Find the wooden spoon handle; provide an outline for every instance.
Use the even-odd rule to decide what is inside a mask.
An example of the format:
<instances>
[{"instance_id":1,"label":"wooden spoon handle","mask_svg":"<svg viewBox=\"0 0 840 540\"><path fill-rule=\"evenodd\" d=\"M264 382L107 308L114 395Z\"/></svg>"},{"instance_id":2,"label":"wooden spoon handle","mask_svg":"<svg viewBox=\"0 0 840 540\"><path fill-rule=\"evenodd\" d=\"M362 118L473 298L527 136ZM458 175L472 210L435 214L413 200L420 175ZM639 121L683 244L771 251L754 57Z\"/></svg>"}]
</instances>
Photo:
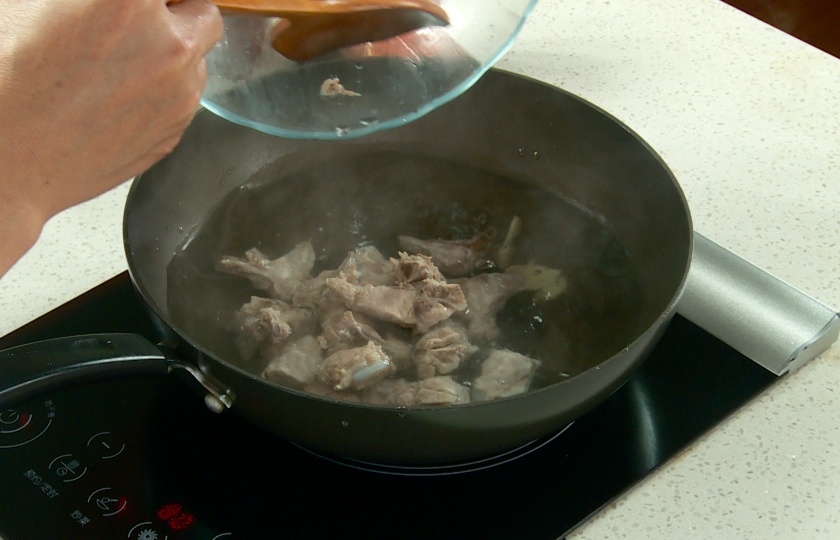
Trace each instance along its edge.
<instances>
[{"instance_id":1,"label":"wooden spoon handle","mask_svg":"<svg viewBox=\"0 0 840 540\"><path fill-rule=\"evenodd\" d=\"M309 0L211 0L218 8L266 16L286 18L292 21L296 19L318 16L326 16L394 9L416 10L425 12L439 19L444 24L449 24L448 13L436 3L430 0L349 0L337 1ZM177 3L182 0L169 0L169 4Z\"/></svg>"},{"instance_id":2,"label":"wooden spoon handle","mask_svg":"<svg viewBox=\"0 0 840 540\"><path fill-rule=\"evenodd\" d=\"M449 20L445 10L432 0L210 0L221 9L261 16L283 18L286 22L276 26L271 40L274 49L291 60L304 61L350 45L387 39L422 27L447 25ZM169 5L183 0L169 0Z\"/></svg>"}]
</instances>

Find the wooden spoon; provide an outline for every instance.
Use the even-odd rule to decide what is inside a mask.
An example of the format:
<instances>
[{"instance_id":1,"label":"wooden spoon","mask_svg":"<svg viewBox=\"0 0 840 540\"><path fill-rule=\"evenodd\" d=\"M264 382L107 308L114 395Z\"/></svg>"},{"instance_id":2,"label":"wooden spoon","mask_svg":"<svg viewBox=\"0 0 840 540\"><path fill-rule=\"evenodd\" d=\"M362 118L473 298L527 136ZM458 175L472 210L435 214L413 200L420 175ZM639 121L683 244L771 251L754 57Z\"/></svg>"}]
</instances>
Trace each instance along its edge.
<instances>
[{"instance_id":1,"label":"wooden spoon","mask_svg":"<svg viewBox=\"0 0 840 540\"><path fill-rule=\"evenodd\" d=\"M272 44L275 50L294 61L304 61L346 46L386 39L422 27L447 25L449 21L447 14L438 4L431 0L212 0L220 9L284 19L275 28L272 37Z\"/></svg>"}]
</instances>

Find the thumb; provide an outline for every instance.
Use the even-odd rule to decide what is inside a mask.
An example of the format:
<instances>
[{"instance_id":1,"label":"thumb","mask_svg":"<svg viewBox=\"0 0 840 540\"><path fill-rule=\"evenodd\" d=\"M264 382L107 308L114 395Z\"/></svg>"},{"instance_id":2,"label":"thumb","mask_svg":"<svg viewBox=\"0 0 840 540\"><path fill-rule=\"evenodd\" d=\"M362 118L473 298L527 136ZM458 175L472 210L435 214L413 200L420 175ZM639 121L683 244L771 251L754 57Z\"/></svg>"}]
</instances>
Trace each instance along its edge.
<instances>
[{"instance_id":1,"label":"thumb","mask_svg":"<svg viewBox=\"0 0 840 540\"><path fill-rule=\"evenodd\" d=\"M177 24L181 27L185 35L190 36L196 39L197 48L205 54L222 38L224 30L221 16L217 7L212 3L206 0L175 0L167 3L169 10L177 20Z\"/></svg>"}]
</instances>

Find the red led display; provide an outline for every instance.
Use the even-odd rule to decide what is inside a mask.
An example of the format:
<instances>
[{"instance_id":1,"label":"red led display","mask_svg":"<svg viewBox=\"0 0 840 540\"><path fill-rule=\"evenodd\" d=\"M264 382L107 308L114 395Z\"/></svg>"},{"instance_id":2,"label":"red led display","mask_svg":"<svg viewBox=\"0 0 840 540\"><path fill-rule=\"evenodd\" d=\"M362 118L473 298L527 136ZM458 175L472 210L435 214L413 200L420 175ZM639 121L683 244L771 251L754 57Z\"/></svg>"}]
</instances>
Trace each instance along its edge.
<instances>
[{"instance_id":1,"label":"red led display","mask_svg":"<svg viewBox=\"0 0 840 540\"><path fill-rule=\"evenodd\" d=\"M158 518L167 523L171 530L176 531L182 531L187 529L194 524L195 520L194 516L190 513L184 511L181 505L177 503L173 503L164 506L159 509L157 513Z\"/></svg>"},{"instance_id":2,"label":"red led display","mask_svg":"<svg viewBox=\"0 0 840 540\"><path fill-rule=\"evenodd\" d=\"M182 513L182 509L181 504L173 503L160 508L157 513L157 517L162 520L167 521Z\"/></svg>"},{"instance_id":3,"label":"red led display","mask_svg":"<svg viewBox=\"0 0 840 540\"><path fill-rule=\"evenodd\" d=\"M193 515L188 513L183 513L169 520L168 523L173 531L182 531L187 529L192 526L195 520Z\"/></svg>"}]
</instances>

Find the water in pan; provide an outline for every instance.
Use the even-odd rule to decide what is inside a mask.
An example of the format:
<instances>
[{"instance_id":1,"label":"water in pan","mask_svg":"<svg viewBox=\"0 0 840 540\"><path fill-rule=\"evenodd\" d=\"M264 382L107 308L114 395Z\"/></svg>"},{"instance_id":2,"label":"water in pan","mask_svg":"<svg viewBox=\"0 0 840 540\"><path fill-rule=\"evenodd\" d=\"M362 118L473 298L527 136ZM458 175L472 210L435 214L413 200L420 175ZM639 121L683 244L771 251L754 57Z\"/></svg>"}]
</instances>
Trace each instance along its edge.
<instances>
[{"instance_id":1,"label":"water in pan","mask_svg":"<svg viewBox=\"0 0 840 540\"><path fill-rule=\"evenodd\" d=\"M313 274L338 267L349 251L359 246L374 245L386 257L398 256L397 234L423 238L464 239L494 228L500 242L514 216L522 218L522 231L515 244L514 264L536 263L561 270L567 279L566 292L549 302L535 302L531 292L520 293L508 300L496 319L501 332L493 347L513 350L543 362L530 388L538 388L564 380L603 361L633 340L640 329L641 292L632 270L631 259L605 219L557 194L471 165L422 154L392 145L336 145L290 154L261 171L229 195L195 231L169 265L168 302L171 317L179 331L223 359L258 374L265 365L244 363L237 349L233 315L256 291L243 279L215 271L215 262L224 255L241 255L254 246L271 258L279 257L304 240L313 243L317 258ZM464 382L476 374L478 360L458 371Z\"/></svg>"}]
</instances>

